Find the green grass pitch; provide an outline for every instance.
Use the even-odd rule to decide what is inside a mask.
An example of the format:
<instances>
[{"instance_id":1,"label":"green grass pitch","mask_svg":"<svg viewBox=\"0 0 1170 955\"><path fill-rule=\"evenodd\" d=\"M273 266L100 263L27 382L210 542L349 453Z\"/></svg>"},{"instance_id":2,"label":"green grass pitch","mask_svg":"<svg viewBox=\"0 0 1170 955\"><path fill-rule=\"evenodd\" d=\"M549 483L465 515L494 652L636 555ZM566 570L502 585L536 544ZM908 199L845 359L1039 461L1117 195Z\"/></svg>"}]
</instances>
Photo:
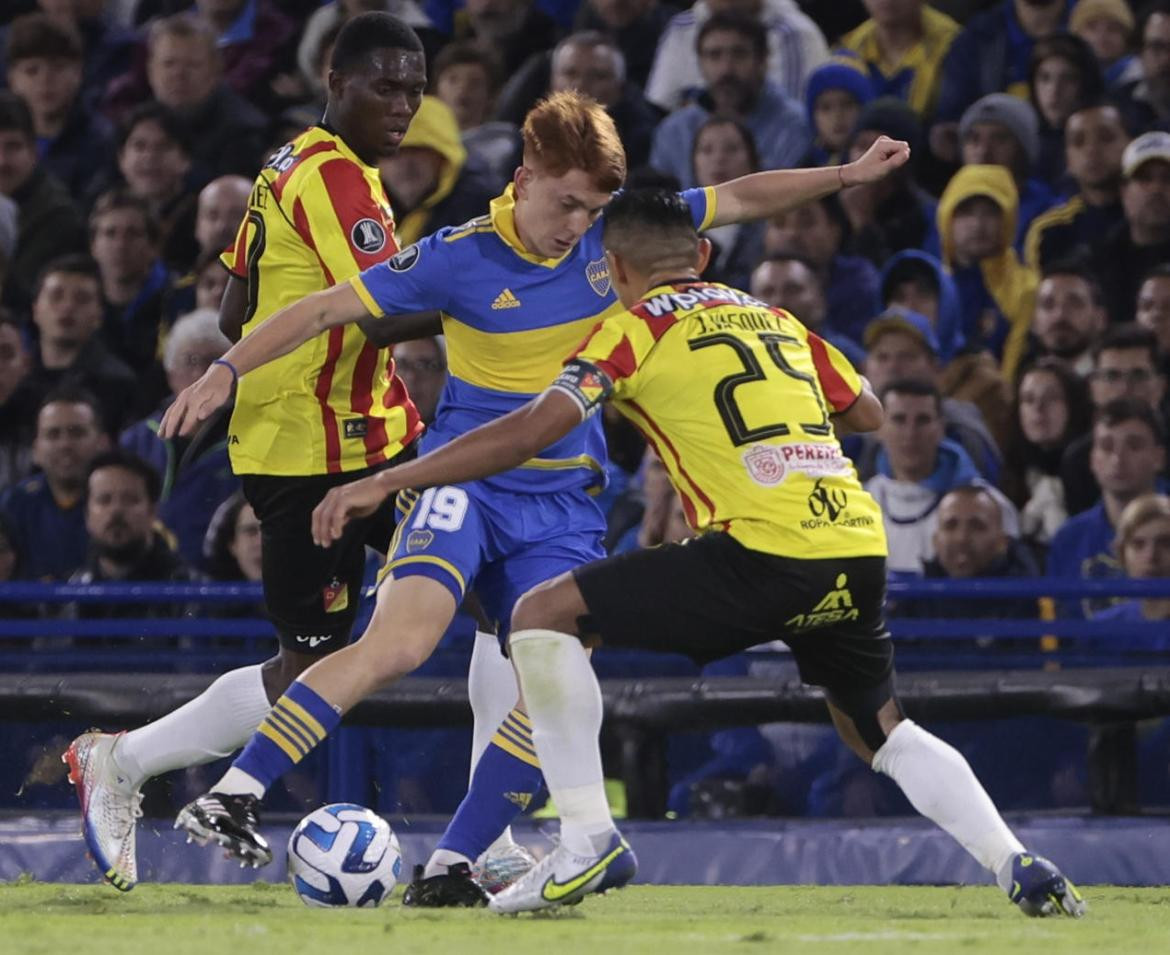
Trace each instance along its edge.
<instances>
[{"instance_id":1,"label":"green grass pitch","mask_svg":"<svg viewBox=\"0 0 1170 955\"><path fill-rule=\"evenodd\" d=\"M992 887L633 887L554 914L500 917L485 911L422 912L403 909L396 898L376 910L311 910L302 905L287 885L261 883L251 886L141 885L125 896L103 885L0 884L0 950L7 955L56 955L67 951L116 955L318 955L497 953L509 955L561 955L565 953L676 955L683 953L906 953L1024 953L1112 955L1166 951L1170 933L1170 891L1089 886L1086 892L1091 912L1083 919L1026 919Z\"/></svg>"}]
</instances>

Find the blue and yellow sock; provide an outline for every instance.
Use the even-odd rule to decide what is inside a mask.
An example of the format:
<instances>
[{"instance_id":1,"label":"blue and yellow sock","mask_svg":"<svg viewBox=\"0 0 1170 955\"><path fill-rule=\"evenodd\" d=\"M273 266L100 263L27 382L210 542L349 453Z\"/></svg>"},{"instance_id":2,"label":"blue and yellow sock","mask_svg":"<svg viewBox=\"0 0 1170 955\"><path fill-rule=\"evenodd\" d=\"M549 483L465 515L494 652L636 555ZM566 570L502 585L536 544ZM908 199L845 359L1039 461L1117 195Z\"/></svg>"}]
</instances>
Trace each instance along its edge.
<instances>
[{"instance_id":1,"label":"blue and yellow sock","mask_svg":"<svg viewBox=\"0 0 1170 955\"><path fill-rule=\"evenodd\" d=\"M513 709L503 721L476 765L469 789L436 848L457 853L474 861L494 842L518 814L525 810L543 786L543 778L532 740L531 722L523 712Z\"/></svg>"},{"instance_id":2,"label":"blue and yellow sock","mask_svg":"<svg viewBox=\"0 0 1170 955\"><path fill-rule=\"evenodd\" d=\"M334 707L308 686L297 681L277 701L232 766L257 781L266 791L274 782L298 763L340 724L341 715Z\"/></svg>"}]
</instances>

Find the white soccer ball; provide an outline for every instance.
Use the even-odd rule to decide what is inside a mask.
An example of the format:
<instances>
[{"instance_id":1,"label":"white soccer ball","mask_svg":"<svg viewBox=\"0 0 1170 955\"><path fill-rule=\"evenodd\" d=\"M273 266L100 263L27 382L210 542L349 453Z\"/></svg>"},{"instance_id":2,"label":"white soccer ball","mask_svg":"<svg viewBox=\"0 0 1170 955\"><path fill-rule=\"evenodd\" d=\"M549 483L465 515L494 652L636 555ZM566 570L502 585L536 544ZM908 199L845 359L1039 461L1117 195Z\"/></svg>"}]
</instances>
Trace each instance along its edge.
<instances>
[{"instance_id":1,"label":"white soccer ball","mask_svg":"<svg viewBox=\"0 0 1170 955\"><path fill-rule=\"evenodd\" d=\"M338 803L321 807L304 818L291 834L288 846L288 868L290 881L301 900L310 907L374 907L390 896L402 869L402 857L398 839L387 822L369 809L350 803Z\"/></svg>"}]
</instances>

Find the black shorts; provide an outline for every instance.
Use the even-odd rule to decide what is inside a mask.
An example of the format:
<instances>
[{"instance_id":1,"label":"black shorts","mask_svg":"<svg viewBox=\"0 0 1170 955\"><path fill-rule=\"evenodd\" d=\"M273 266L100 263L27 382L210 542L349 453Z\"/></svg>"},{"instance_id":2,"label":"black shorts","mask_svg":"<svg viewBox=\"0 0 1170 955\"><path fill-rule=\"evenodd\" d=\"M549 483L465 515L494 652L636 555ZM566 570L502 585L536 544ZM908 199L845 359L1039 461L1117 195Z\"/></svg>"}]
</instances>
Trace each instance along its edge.
<instances>
[{"instance_id":1,"label":"black shorts","mask_svg":"<svg viewBox=\"0 0 1170 955\"><path fill-rule=\"evenodd\" d=\"M301 477L242 475L243 492L261 524L262 576L267 610L283 647L299 653L324 655L348 643L360 600L367 544L385 554L398 519L393 495L370 517L349 521L340 539L328 548L317 547L311 536L311 514L330 488L360 479L384 468L337 474ZM413 445L390 462L395 464L414 456Z\"/></svg>"},{"instance_id":2,"label":"black shorts","mask_svg":"<svg viewBox=\"0 0 1170 955\"><path fill-rule=\"evenodd\" d=\"M890 678L894 654L884 619L886 560L881 557L798 559L771 555L748 549L725 533L710 533L681 544L669 544L592 563L572 571L590 613L582 622L582 638L596 633L604 646L682 653L701 665L780 638L791 648L803 682L840 691L869 689Z\"/></svg>"}]
</instances>

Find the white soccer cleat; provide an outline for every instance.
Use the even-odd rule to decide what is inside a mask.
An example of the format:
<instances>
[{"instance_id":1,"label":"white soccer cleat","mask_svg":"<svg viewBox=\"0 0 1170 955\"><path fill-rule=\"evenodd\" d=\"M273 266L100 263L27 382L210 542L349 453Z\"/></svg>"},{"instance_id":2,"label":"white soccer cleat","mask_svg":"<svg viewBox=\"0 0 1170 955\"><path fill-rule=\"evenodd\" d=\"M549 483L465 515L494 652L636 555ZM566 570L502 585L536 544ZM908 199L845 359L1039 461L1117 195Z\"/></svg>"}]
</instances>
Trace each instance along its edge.
<instances>
[{"instance_id":1,"label":"white soccer cleat","mask_svg":"<svg viewBox=\"0 0 1170 955\"><path fill-rule=\"evenodd\" d=\"M488 907L498 914L512 914L549 908L578 902L586 895L623 887L633 878L637 870L636 856L626 841L616 831L608 846L598 855L577 856L560 844L524 876L507 889L492 897Z\"/></svg>"},{"instance_id":2,"label":"white soccer cleat","mask_svg":"<svg viewBox=\"0 0 1170 955\"><path fill-rule=\"evenodd\" d=\"M498 848L490 849L481 856L472 870L472 876L488 893L495 895L512 885L536 865L536 858L523 846L514 842Z\"/></svg>"},{"instance_id":3,"label":"white soccer cleat","mask_svg":"<svg viewBox=\"0 0 1170 955\"><path fill-rule=\"evenodd\" d=\"M105 880L121 891L129 891L137 882L136 845L136 822L142 815L141 807L142 796L117 767L112 757L112 750L119 735L90 731L73 740L61 759L69 766L69 780L76 788L82 812L83 835L91 856Z\"/></svg>"}]
</instances>

